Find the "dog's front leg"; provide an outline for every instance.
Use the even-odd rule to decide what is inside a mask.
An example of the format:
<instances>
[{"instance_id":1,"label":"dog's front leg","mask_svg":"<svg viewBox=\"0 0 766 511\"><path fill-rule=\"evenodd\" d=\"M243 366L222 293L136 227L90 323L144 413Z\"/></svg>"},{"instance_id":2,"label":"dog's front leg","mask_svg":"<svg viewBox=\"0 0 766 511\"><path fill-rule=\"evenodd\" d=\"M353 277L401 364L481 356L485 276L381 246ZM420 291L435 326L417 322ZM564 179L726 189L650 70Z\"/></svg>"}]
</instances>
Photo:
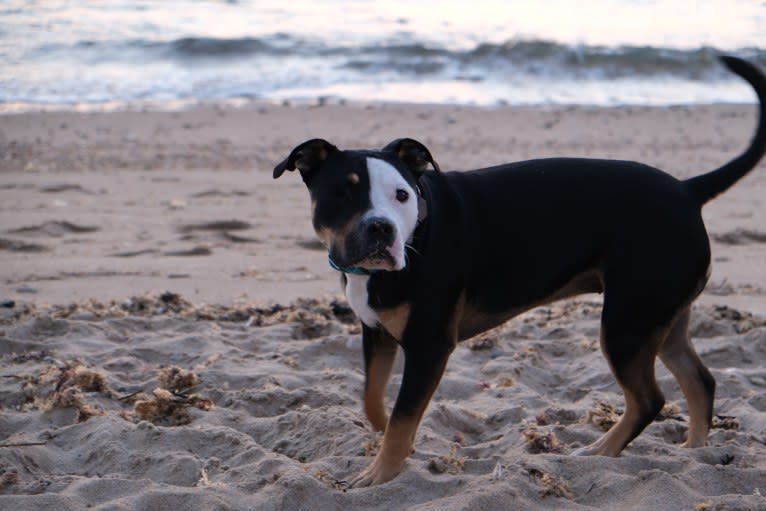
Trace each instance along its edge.
<instances>
[{"instance_id":1,"label":"dog's front leg","mask_svg":"<svg viewBox=\"0 0 766 511\"><path fill-rule=\"evenodd\" d=\"M364 409L367 417L375 431L384 431L388 420L387 414L384 407L384 398L385 390L396 356L398 344L394 338L381 328L371 328L363 324L363 343L365 370Z\"/></svg>"},{"instance_id":2,"label":"dog's front leg","mask_svg":"<svg viewBox=\"0 0 766 511\"><path fill-rule=\"evenodd\" d=\"M444 342L436 343L439 347L413 343L408 349L408 343L403 345L405 360L401 387L390 418L386 426L382 444L380 450L372 464L351 482L351 486L360 487L379 484L388 481L397 475L412 450L416 431L425 410L441 378L454 342L445 338Z\"/></svg>"}]
</instances>

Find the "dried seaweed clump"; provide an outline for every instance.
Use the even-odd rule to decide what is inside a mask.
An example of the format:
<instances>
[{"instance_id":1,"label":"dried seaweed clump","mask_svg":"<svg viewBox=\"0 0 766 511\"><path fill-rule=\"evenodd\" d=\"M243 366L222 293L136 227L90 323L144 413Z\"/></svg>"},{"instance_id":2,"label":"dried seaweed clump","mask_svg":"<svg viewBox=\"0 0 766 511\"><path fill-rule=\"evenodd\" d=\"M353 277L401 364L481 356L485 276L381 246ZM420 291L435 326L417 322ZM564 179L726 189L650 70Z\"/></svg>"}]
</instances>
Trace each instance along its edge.
<instances>
[{"instance_id":1,"label":"dried seaweed clump","mask_svg":"<svg viewBox=\"0 0 766 511\"><path fill-rule=\"evenodd\" d=\"M198 382L198 379L195 373L183 369L176 366L172 366L168 367L160 368L158 379L159 379L160 388L173 392L181 392L196 386Z\"/></svg>"},{"instance_id":2,"label":"dried seaweed clump","mask_svg":"<svg viewBox=\"0 0 766 511\"><path fill-rule=\"evenodd\" d=\"M189 313L194 310L194 306L178 294L170 292L166 292L159 294L148 294L140 296L134 296L121 301L112 300L106 303L91 299L81 303L73 303L66 305L53 305L49 310L51 316L55 318L67 318L75 314L88 313L98 318L109 317L124 317L129 315L152 316L170 313L180 314Z\"/></svg>"},{"instance_id":3,"label":"dried seaweed clump","mask_svg":"<svg viewBox=\"0 0 766 511\"><path fill-rule=\"evenodd\" d=\"M741 311L725 306L703 307L696 309L701 313L699 318L694 322L690 330L690 334L694 337L711 337L721 335L728 335L733 333L742 334L759 327L766 326L766 318L762 315L753 315L751 312Z\"/></svg>"},{"instance_id":4,"label":"dried seaweed clump","mask_svg":"<svg viewBox=\"0 0 766 511\"><path fill-rule=\"evenodd\" d=\"M496 385L497 387L502 388L507 388L513 386L515 383L514 379L510 377L506 376L500 378Z\"/></svg>"},{"instance_id":5,"label":"dried seaweed clump","mask_svg":"<svg viewBox=\"0 0 766 511\"><path fill-rule=\"evenodd\" d=\"M82 393L75 387L69 387L61 391L56 391L49 397L42 410L49 411L55 409L72 408L76 409L78 422L84 422L93 416L104 415L103 411L95 407L90 405L86 402Z\"/></svg>"},{"instance_id":6,"label":"dried seaweed clump","mask_svg":"<svg viewBox=\"0 0 766 511\"><path fill-rule=\"evenodd\" d=\"M18 471L17 469L4 466L0 466L0 491L8 487L19 483L20 480Z\"/></svg>"},{"instance_id":7,"label":"dried seaweed clump","mask_svg":"<svg viewBox=\"0 0 766 511\"><path fill-rule=\"evenodd\" d=\"M149 295L132 297L120 303L120 308L128 312L135 314L139 314L160 315L168 313L182 313L193 308L192 304L183 298L178 294L167 291L159 295Z\"/></svg>"},{"instance_id":8,"label":"dried seaweed clump","mask_svg":"<svg viewBox=\"0 0 766 511\"><path fill-rule=\"evenodd\" d=\"M380 450L382 443L382 435L378 434L374 434L374 436L363 442L364 457L373 457L377 455Z\"/></svg>"},{"instance_id":9,"label":"dried seaweed clump","mask_svg":"<svg viewBox=\"0 0 766 511\"><path fill-rule=\"evenodd\" d=\"M198 379L195 373L175 366L161 368L158 375L159 387L153 390L151 396L142 393L136 396L134 407L135 416L141 420L146 420L158 425L175 426L191 423L190 406L205 411L213 410L213 401L190 391L198 384Z\"/></svg>"},{"instance_id":10,"label":"dried seaweed clump","mask_svg":"<svg viewBox=\"0 0 766 511\"><path fill-rule=\"evenodd\" d=\"M134 412L139 419L146 420L158 425L171 426L185 425L191 423L191 417L188 410L190 406L206 411L213 409L213 400L202 398L196 394L186 395L176 393L160 388L155 388L151 396L145 396L141 399L136 400L134 407Z\"/></svg>"},{"instance_id":11,"label":"dried seaweed clump","mask_svg":"<svg viewBox=\"0 0 766 511\"><path fill-rule=\"evenodd\" d=\"M526 442L528 451L533 454L544 453L561 453L563 448L553 432L545 433L534 427L529 427L523 431L523 435Z\"/></svg>"},{"instance_id":12,"label":"dried seaweed clump","mask_svg":"<svg viewBox=\"0 0 766 511\"><path fill-rule=\"evenodd\" d=\"M32 303L20 302L15 302L11 305L10 303L0 308L0 325L10 325L20 320L28 318L37 312L37 307ZM2 244L2 240L0 240L0 244Z\"/></svg>"},{"instance_id":13,"label":"dried seaweed clump","mask_svg":"<svg viewBox=\"0 0 766 511\"><path fill-rule=\"evenodd\" d=\"M745 333L757 327L766 326L766 318L757 316L749 312L736 310L727 306L717 305L713 307L712 315L715 320L728 320L732 322L735 332L740 334Z\"/></svg>"},{"instance_id":14,"label":"dried seaweed clump","mask_svg":"<svg viewBox=\"0 0 766 511\"><path fill-rule=\"evenodd\" d=\"M591 423L603 431L608 431L619 420L620 416L619 412L609 403L604 401L599 401L595 406L586 413L585 420L586 423Z\"/></svg>"},{"instance_id":15,"label":"dried seaweed clump","mask_svg":"<svg viewBox=\"0 0 766 511\"><path fill-rule=\"evenodd\" d=\"M429 461L428 468L432 473L439 474L447 472L451 474L457 474L463 470L465 462L465 458L461 456L458 456L458 445L453 443L450 447L450 452L446 455L433 458Z\"/></svg>"},{"instance_id":16,"label":"dried seaweed clump","mask_svg":"<svg viewBox=\"0 0 766 511\"><path fill-rule=\"evenodd\" d=\"M235 308L227 310L220 307L208 307L197 312L203 318L219 316L223 314L225 319L230 319L236 321L243 318L247 320L247 326L268 326L276 324L297 323L299 327L294 335L299 338L313 339L331 333L333 324L342 325L350 331L358 327L358 321L346 302L338 299L325 297L320 299L306 298L299 299L285 306L281 305L274 305L266 307L257 307Z\"/></svg>"},{"instance_id":17,"label":"dried seaweed clump","mask_svg":"<svg viewBox=\"0 0 766 511\"><path fill-rule=\"evenodd\" d=\"M293 322L308 322L322 320L326 321L337 320L344 322L353 322L353 314L348 306L339 300L327 298L300 298L286 305L278 304L271 305L249 304L238 304L233 306L213 305L202 305L193 309L193 314L197 319L223 321L246 322L248 326L260 327Z\"/></svg>"},{"instance_id":18,"label":"dried seaweed clump","mask_svg":"<svg viewBox=\"0 0 766 511\"><path fill-rule=\"evenodd\" d=\"M532 346L525 346L517 350L513 355L513 360L520 362L525 362L537 367L541 366L544 361L544 358L539 348Z\"/></svg>"},{"instance_id":19,"label":"dried seaweed clump","mask_svg":"<svg viewBox=\"0 0 766 511\"><path fill-rule=\"evenodd\" d=\"M669 402L664 404L663 408L661 410L658 414L655 420L657 421L674 420L683 422L684 420L681 414L681 408L677 403L673 402Z\"/></svg>"},{"instance_id":20,"label":"dried seaweed clump","mask_svg":"<svg viewBox=\"0 0 766 511\"><path fill-rule=\"evenodd\" d=\"M105 392L107 389L106 381L104 375L97 371L79 365L66 371L64 376L72 386L77 387L83 391L88 392Z\"/></svg>"},{"instance_id":21,"label":"dried seaweed clump","mask_svg":"<svg viewBox=\"0 0 766 511\"><path fill-rule=\"evenodd\" d=\"M99 318L108 317L124 317L128 315L149 316L165 315L170 313L200 320L246 322L247 326L266 326L291 322L300 323L304 334L308 339L327 334L329 324L334 321L349 327L358 327L358 322L352 310L344 300L333 297L311 298L302 298L286 305L236 304L232 306L216 305L194 305L176 293L165 292L160 294L153 293L133 297L120 301L101 302L94 300L62 306L53 306L46 309L53 318L66 318L78 313L86 312Z\"/></svg>"},{"instance_id":22,"label":"dried seaweed clump","mask_svg":"<svg viewBox=\"0 0 766 511\"><path fill-rule=\"evenodd\" d=\"M739 430L739 423L736 417L732 416L716 415L713 419L712 424L712 429Z\"/></svg>"},{"instance_id":23,"label":"dried seaweed clump","mask_svg":"<svg viewBox=\"0 0 766 511\"><path fill-rule=\"evenodd\" d=\"M39 408L45 411L64 408L76 408L78 422L83 422L96 415L104 415L103 411L87 403L85 392L109 393L104 375L96 370L88 368L77 361L68 361L58 365L52 364L42 369L38 375L33 377L28 377L23 387L25 391Z\"/></svg>"},{"instance_id":24,"label":"dried seaweed clump","mask_svg":"<svg viewBox=\"0 0 766 511\"><path fill-rule=\"evenodd\" d=\"M317 469L312 472L313 477L314 477L321 482L337 491L341 491L345 493L349 487L348 481L339 480L327 472L321 469ZM303 467L305 472L309 473L309 467Z\"/></svg>"},{"instance_id":25,"label":"dried seaweed clump","mask_svg":"<svg viewBox=\"0 0 766 511\"><path fill-rule=\"evenodd\" d=\"M469 340L467 343L468 348L473 351L490 350L496 347L497 342L495 338L489 336L483 335L485 336L479 336Z\"/></svg>"},{"instance_id":26,"label":"dried seaweed clump","mask_svg":"<svg viewBox=\"0 0 766 511\"><path fill-rule=\"evenodd\" d=\"M45 349L40 350L28 351L11 355L9 362L17 364L22 364L28 362L51 362L54 360L52 352Z\"/></svg>"},{"instance_id":27,"label":"dried seaweed clump","mask_svg":"<svg viewBox=\"0 0 766 511\"><path fill-rule=\"evenodd\" d=\"M567 482L550 474L537 469L532 468L528 469L528 473L533 479L537 485L541 487L540 492L541 497L553 496L565 498L569 500L573 499L574 495Z\"/></svg>"}]
</instances>

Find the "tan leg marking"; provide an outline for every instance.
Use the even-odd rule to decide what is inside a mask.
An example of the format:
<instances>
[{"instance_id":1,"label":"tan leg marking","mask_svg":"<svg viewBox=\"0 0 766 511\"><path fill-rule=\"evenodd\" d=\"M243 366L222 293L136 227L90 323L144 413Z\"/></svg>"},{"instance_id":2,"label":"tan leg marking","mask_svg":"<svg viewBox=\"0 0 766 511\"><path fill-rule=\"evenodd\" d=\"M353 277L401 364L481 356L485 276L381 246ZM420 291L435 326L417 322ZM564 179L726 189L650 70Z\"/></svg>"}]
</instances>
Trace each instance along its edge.
<instances>
[{"instance_id":1,"label":"tan leg marking","mask_svg":"<svg viewBox=\"0 0 766 511\"><path fill-rule=\"evenodd\" d=\"M372 464L350 481L353 488L380 484L390 480L398 474L412 450L418 426L446 368L449 357L457 343L457 324L462 303L458 303L452 313L449 322L436 340L443 341L445 348L437 351L425 351L424 348L408 350L404 344L404 371L398 397L384 433L383 442L380 450Z\"/></svg>"},{"instance_id":2,"label":"tan leg marking","mask_svg":"<svg viewBox=\"0 0 766 511\"><path fill-rule=\"evenodd\" d=\"M713 411L713 406L715 382L709 372L704 366L695 351L688 336L688 327L690 313L688 307L678 317L660 351L660 357L662 361L675 377L679 384L686 399L689 411L690 423L687 439L683 446L688 447L700 447L706 444Z\"/></svg>"},{"instance_id":3,"label":"tan leg marking","mask_svg":"<svg viewBox=\"0 0 766 511\"><path fill-rule=\"evenodd\" d=\"M642 416L640 409L639 401L635 398L631 392L624 388L625 395L626 407L625 411L618 422L605 434L600 439L588 446L579 449L572 453L575 455L597 455L614 457L618 456L628 442L632 440L634 431Z\"/></svg>"},{"instance_id":4,"label":"tan leg marking","mask_svg":"<svg viewBox=\"0 0 766 511\"><path fill-rule=\"evenodd\" d=\"M376 309L376 313L381 324L392 337L398 341L401 341L403 333L409 319L410 311L410 304L406 302L398 306L390 309Z\"/></svg>"},{"instance_id":5,"label":"tan leg marking","mask_svg":"<svg viewBox=\"0 0 766 511\"><path fill-rule=\"evenodd\" d=\"M396 358L397 348L395 343L391 342L391 346L385 348L379 347L375 354L368 369L364 397L364 407L365 413L372 426L375 431L385 431L388 418L384 405L384 397L386 385L389 379L392 368Z\"/></svg>"},{"instance_id":6,"label":"tan leg marking","mask_svg":"<svg viewBox=\"0 0 766 511\"><path fill-rule=\"evenodd\" d=\"M410 417L406 418L390 420L386 429L381 448L373 463L351 481L351 486L356 487L375 485L389 481L399 473L403 464L412 451L415 435L419 422L419 418Z\"/></svg>"},{"instance_id":7,"label":"tan leg marking","mask_svg":"<svg viewBox=\"0 0 766 511\"><path fill-rule=\"evenodd\" d=\"M434 368L434 377L426 387L418 388L422 392L411 415L397 415L396 404L385 430L382 446L373 463L351 481L351 487L359 487L380 484L390 480L400 472L403 465L412 450L417 429L430 400L438 385L447 363L448 357L444 357ZM405 360L405 372L402 385L407 385L407 363Z\"/></svg>"},{"instance_id":8,"label":"tan leg marking","mask_svg":"<svg viewBox=\"0 0 766 511\"><path fill-rule=\"evenodd\" d=\"M573 455L588 455L617 456L623 450L626 445L638 435L648 423L652 421L661 408L664 400L655 378L654 366L659 344L663 341L668 329L663 329L656 334L647 339L646 343L633 360L621 368L611 367L624 393L626 405L625 412L617 423L605 434L598 440L592 444L574 451ZM602 348L604 343L602 334Z\"/></svg>"}]
</instances>

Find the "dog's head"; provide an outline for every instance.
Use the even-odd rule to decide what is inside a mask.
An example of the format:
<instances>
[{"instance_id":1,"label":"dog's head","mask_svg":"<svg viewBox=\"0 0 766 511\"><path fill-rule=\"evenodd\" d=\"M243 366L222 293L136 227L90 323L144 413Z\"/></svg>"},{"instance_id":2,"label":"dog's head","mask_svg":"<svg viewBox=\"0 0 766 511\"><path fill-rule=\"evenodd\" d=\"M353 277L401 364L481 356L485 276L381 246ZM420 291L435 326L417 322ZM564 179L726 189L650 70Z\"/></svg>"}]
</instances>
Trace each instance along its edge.
<instances>
[{"instance_id":1,"label":"dog's head","mask_svg":"<svg viewBox=\"0 0 766 511\"><path fill-rule=\"evenodd\" d=\"M285 171L298 169L310 193L314 228L319 238L327 248L332 259L338 266L391 271L402 270L406 265L405 246L417 226L419 215L419 206L417 182L430 163L439 172L438 166L425 146L413 139L397 139L380 150L341 150L323 139L313 139L297 146L286 159L274 168L274 178L280 177Z\"/></svg>"}]
</instances>

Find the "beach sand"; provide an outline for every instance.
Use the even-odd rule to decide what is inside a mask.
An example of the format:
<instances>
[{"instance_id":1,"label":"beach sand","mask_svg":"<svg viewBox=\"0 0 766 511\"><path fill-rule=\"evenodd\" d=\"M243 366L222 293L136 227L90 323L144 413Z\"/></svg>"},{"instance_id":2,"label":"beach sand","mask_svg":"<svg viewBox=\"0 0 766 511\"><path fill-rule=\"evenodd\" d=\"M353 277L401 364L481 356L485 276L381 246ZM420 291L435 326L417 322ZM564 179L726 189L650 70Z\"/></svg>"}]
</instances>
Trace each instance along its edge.
<instances>
[{"instance_id":1,"label":"beach sand","mask_svg":"<svg viewBox=\"0 0 766 511\"><path fill-rule=\"evenodd\" d=\"M567 456L573 449L595 440L623 409L622 396L598 348L600 296L589 295L534 310L456 349L418 433L414 452L401 475L389 483L367 489L347 489L344 483L368 464L379 443L361 411L362 361L359 326L340 294L339 283L311 229L308 196L298 174L272 180L271 169L298 143L317 136L344 148L380 147L404 135L424 141L444 170L458 170L529 158L565 155L639 160L683 178L712 170L745 149L754 129L755 109L751 104L661 108L515 107L488 108L381 104L253 105L239 106L202 105L179 112L29 113L0 116L0 302L0 509L159 509L766 509L766 400L766 163L703 210L713 252L713 274L692 315L694 343L718 382L714 427L707 447L692 450L679 447L688 425L687 406L672 376L658 364L658 381L669 402L662 414L617 458ZM387 404L393 403L401 376L398 368L389 386Z\"/></svg>"}]
</instances>

